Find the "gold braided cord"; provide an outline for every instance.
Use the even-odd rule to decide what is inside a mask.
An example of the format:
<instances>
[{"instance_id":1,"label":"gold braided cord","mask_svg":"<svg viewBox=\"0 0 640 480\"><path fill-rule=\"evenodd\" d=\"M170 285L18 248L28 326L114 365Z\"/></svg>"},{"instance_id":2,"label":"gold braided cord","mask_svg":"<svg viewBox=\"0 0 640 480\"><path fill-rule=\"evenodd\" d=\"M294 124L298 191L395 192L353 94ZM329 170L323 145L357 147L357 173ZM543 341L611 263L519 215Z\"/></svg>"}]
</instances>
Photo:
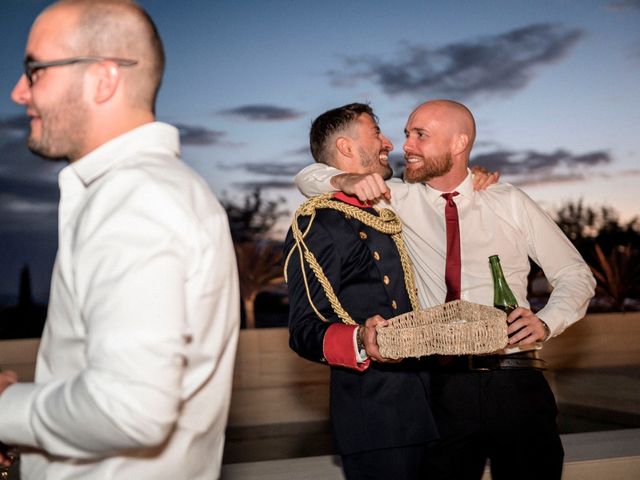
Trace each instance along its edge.
<instances>
[{"instance_id":1,"label":"gold braided cord","mask_svg":"<svg viewBox=\"0 0 640 480\"><path fill-rule=\"evenodd\" d=\"M293 251L297 249L299 253L301 269L306 292L310 304L317 316L324 321L328 321L317 309L311 297L303 260L307 262L322 287L333 310L343 323L353 325L358 324L350 316L342 306L330 283L313 253L308 248L304 240L314 222L317 210L325 208L336 210L356 219L377 231L391 236L398 251L404 275L405 287L408 293L413 311L419 310L419 305L413 272L413 268L401 235L402 226L395 213L388 209L381 209L378 216L354 206L333 200L333 194L325 194L308 200L296 210L292 224L292 232L295 244L287 256L284 267L285 281L288 281L287 274L288 263ZM304 232L299 229L298 219L302 216L310 216L310 221Z\"/></svg>"}]
</instances>

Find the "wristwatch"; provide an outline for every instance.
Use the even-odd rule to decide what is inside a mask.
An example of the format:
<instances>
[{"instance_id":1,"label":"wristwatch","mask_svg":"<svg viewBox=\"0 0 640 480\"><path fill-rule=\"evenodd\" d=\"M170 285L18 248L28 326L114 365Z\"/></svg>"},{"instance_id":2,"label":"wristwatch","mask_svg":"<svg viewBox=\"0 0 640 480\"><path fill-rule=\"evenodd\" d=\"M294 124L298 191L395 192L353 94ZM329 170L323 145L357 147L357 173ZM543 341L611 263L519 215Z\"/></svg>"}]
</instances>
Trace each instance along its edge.
<instances>
[{"instance_id":1,"label":"wristwatch","mask_svg":"<svg viewBox=\"0 0 640 480\"><path fill-rule=\"evenodd\" d=\"M361 334L363 328L362 324L357 327L356 340L357 348L362 358L366 357L367 355L364 343L362 339Z\"/></svg>"},{"instance_id":2,"label":"wristwatch","mask_svg":"<svg viewBox=\"0 0 640 480\"><path fill-rule=\"evenodd\" d=\"M551 335L551 332L549 326L544 321L540 319L540 323L541 322L544 329L545 333L544 337L539 340L543 342L549 339Z\"/></svg>"}]
</instances>

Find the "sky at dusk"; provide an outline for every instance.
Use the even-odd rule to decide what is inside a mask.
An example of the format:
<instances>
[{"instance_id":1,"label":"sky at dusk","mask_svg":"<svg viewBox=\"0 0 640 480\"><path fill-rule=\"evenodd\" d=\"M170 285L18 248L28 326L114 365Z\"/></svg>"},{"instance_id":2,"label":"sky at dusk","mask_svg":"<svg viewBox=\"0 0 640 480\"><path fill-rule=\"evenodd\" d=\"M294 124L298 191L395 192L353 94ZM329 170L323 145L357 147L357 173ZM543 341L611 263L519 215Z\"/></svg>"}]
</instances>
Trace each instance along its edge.
<instances>
[{"instance_id":1,"label":"sky at dusk","mask_svg":"<svg viewBox=\"0 0 640 480\"><path fill-rule=\"evenodd\" d=\"M414 1L196 0L149 0L141 2L156 22L166 48L167 68L157 107L158 118L181 128L184 160L202 174L216 193L239 198L255 186L264 187L267 197L284 197L289 212L303 199L292 186L292 175L312 160L308 150L308 130L312 119L327 109L351 102L370 102L379 117L381 129L396 146L391 159L401 164L404 123L414 106L430 98L453 98L466 104L474 113L479 130L471 160L493 170L500 170L503 180L519 185L551 212L569 200L614 207L625 221L640 214L638 187L640 180L640 0L542 0ZM33 157L25 147L29 125L23 107L11 103L10 92L20 75L28 31L35 15L51 2L34 0L0 0L0 62L0 299L16 296L20 267L29 263L36 299L46 301L57 238L57 173L63 165Z\"/></svg>"}]
</instances>

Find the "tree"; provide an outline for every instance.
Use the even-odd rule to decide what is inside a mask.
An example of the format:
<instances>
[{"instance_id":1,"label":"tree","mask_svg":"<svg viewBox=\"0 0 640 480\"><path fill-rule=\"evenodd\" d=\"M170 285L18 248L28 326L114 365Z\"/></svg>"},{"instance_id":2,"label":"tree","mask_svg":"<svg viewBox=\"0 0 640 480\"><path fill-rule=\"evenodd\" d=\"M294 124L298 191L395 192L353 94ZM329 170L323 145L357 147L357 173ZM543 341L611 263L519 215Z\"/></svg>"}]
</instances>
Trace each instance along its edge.
<instances>
[{"instance_id":1,"label":"tree","mask_svg":"<svg viewBox=\"0 0 640 480\"><path fill-rule=\"evenodd\" d=\"M284 281L282 262L282 245L265 241L253 242L245 242L235 245L240 281L240 288L245 314L245 324L247 328L255 328L256 324L255 309L255 301L258 294L268 289L270 286Z\"/></svg>"},{"instance_id":2,"label":"tree","mask_svg":"<svg viewBox=\"0 0 640 480\"><path fill-rule=\"evenodd\" d=\"M634 292L637 293L637 286L640 281L640 265L638 262L638 254L634 255L631 245L620 246L612 250L607 257L597 243L595 249L597 257L597 264L591 265L591 269L597 281L597 291L603 297L609 301L613 311L624 311L625 307L625 299L634 297Z\"/></svg>"},{"instance_id":3,"label":"tree","mask_svg":"<svg viewBox=\"0 0 640 480\"><path fill-rule=\"evenodd\" d=\"M640 263L640 222L637 216L626 222L621 221L617 212L612 207L602 206L597 209L585 206L581 200L577 202L567 202L557 213L557 224L574 244L589 265L597 281L597 295L608 302L612 310L618 311L624 309L626 299L640 298L640 273L638 267Z\"/></svg>"},{"instance_id":4,"label":"tree","mask_svg":"<svg viewBox=\"0 0 640 480\"><path fill-rule=\"evenodd\" d=\"M288 210L280 209L280 205L285 201L283 197L273 200L268 200L264 199L260 188L255 188L252 192L246 195L242 203L236 203L225 195L220 200L228 215L231 233L234 243L240 243L256 241L266 237L269 232L280 218L289 214Z\"/></svg>"},{"instance_id":5,"label":"tree","mask_svg":"<svg viewBox=\"0 0 640 480\"><path fill-rule=\"evenodd\" d=\"M256 324L255 307L255 301L258 294L268 289L272 285L283 282L282 257L282 243L268 240L268 234L280 217L288 215L288 211L279 208L284 199L280 197L276 200L265 200L260 189L256 188L251 193L244 197L244 201L240 205L225 197L221 198L221 202L227 213L235 249L240 283L240 290L245 317L245 324L247 328L255 328Z\"/></svg>"}]
</instances>

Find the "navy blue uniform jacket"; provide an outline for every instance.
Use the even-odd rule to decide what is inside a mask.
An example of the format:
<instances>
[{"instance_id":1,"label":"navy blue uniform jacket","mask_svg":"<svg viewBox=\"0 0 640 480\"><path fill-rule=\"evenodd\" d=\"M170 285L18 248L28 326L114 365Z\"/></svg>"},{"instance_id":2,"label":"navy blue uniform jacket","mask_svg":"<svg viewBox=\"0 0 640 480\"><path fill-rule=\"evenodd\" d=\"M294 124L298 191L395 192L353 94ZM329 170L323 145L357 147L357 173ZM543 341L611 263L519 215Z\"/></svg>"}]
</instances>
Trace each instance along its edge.
<instances>
[{"instance_id":1,"label":"navy blue uniform jacket","mask_svg":"<svg viewBox=\"0 0 640 480\"><path fill-rule=\"evenodd\" d=\"M333 437L337 452L343 454L422 443L437 438L428 398L429 375L416 360L405 360L397 364L370 363L369 368L363 371L331 365L330 404ZM331 284L343 307L355 321L361 324L368 318L377 314L389 318L410 311L411 307L396 246L391 237L378 231L343 213L328 209L320 209L317 213L311 229L305 238L305 243L314 254ZM316 362L327 363L325 351L325 335L330 326L340 321L333 311L320 284L305 261L306 274L312 299L316 307L329 322L321 321L310 306L301 272L299 252L295 250L290 259L287 268L290 305L289 326L291 348L303 357ZM295 244L290 230L286 239L284 250L286 256ZM299 224L303 232L309 221L309 217L300 217ZM375 213L375 209L367 208L370 213ZM352 336L352 330L344 330Z\"/></svg>"}]
</instances>

